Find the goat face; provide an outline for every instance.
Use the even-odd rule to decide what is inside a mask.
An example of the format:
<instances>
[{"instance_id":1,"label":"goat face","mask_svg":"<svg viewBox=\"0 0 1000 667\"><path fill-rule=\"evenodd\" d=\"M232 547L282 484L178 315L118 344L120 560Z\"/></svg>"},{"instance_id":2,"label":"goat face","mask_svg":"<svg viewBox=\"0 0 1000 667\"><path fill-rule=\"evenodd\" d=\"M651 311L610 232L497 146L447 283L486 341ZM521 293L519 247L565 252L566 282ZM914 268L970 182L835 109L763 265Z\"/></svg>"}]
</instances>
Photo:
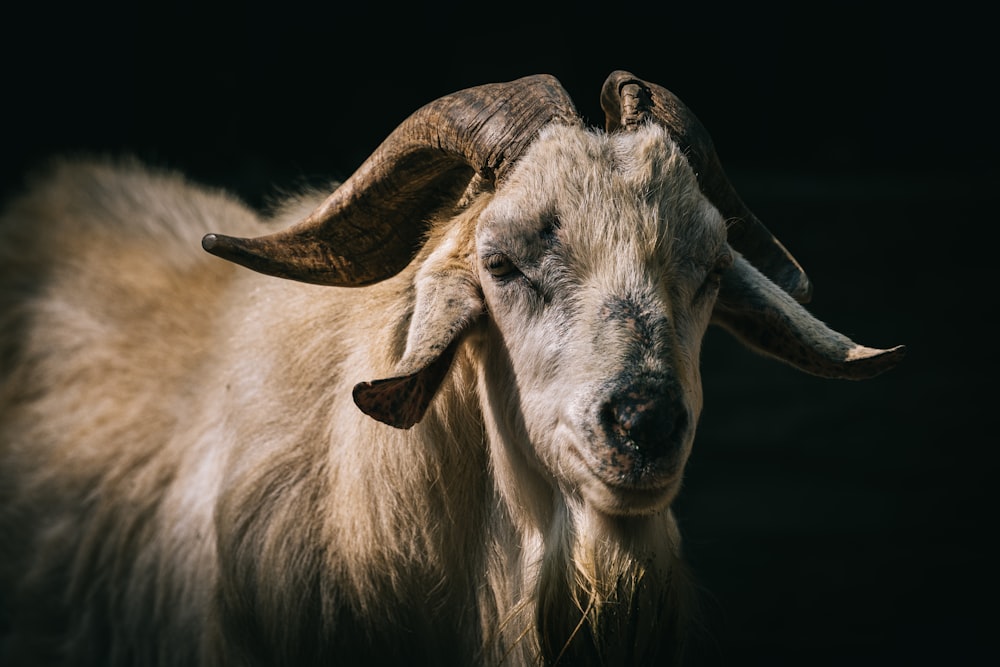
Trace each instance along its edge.
<instances>
[{"instance_id":1,"label":"goat face","mask_svg":"<svg viewBox=\"0 0 1000 667\"><path fill-rule=\"evenodd\" d=\"M484 383L499 392L513 391L499 427L507 443L529 443L542 467L568 493L578 493L597 509L613 514L645 513L662 507L676 494L702 405L698 363L701 340L711 316L721 272L732 260L722 217L700 192L689 165L661 126L650 125L637 132L608 135L559 125L544 131L479 218L475 252L485 307L512 376Z\"/></svg>"},{"instance_id":2,"label":"goat face","mask_svg":"<svg viewBox=\"0 0 1000 667\"><path fill-rule=\"evenodd\" d=\"M724 175L708 133L691 111L666 89L619 70L607 78L600 97L606 114L606 133L585 128L568 95L553 77L542 75L468 89L437 99L408 117L338 190L302 222L281 232L251 240L209 234L203 243L210 252L264 273L318 284L362 286L394 276L420 254L406 344L392 377L356 385L353 399L366 414L395 427L410 428L422 418L449 369L456 348L477 321L492 331L480 356L484 421L507 454L534 466L569 498L580 497L607 515L647 514L662 508L676 495L702 405L698 362L702 337L710 321L727 329L747 346L818 376L863 379L890 369L903 355L902 345L885 350L861 346L826 326L801 307L811 296L811 285L800 265L745 206ZM459 200L464 210L449 218Z\"/></svg>"}]
</instances>

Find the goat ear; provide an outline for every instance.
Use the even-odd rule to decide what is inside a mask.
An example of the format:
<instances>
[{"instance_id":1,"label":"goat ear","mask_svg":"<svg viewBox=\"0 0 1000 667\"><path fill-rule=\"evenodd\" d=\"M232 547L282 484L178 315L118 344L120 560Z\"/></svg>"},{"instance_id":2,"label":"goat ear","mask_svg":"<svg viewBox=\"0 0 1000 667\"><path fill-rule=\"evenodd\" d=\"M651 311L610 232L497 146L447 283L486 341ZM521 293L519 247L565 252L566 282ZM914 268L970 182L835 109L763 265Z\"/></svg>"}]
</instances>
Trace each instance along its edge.
<instances>
[{"instance_id":1,"label":"goat ear","mask_svg":"<svg viewBox=\"0 0 1000 667\"><path fill-rule=\"evenodd\" d=\"M713 315L713 323L722 326L750 348L791 365L805 372L822 377L860 380L872 377L892 368L902 359L906 348L900 345L887 349L878 349L860 345L821 322L779 287L737 254L736 262L724 275Z\"/></svg>"},{"instance_id":2,"label":"goat ear","mask_svg":"<svg viewBox=\"0 0 1000 667\"><path fill-rule=\"evenodd\" d=\"M462 334L483 312L482 298L469 264L453 257L435 258L433 254L418 273L416 280L416 301L409 329L406 348L393 377L360 383L354 387L353 397L356 404L366 415L397 428L409 428L419 422L448 372Z\"/></svg>"},{"instance_id":3,"label":"goat ear","mask_svg":"<svg viewBox=\"0 0 1000 667\"><path fill-rule=\"evenodd\" d=\"M432 360L427 366L407 375L359 383L354 387L353 396L356 405L367 415L379 421L400 429L408 429L421 420L450 366L456 345L453 341L442 354Z\"/></svg>"}]
</instances>

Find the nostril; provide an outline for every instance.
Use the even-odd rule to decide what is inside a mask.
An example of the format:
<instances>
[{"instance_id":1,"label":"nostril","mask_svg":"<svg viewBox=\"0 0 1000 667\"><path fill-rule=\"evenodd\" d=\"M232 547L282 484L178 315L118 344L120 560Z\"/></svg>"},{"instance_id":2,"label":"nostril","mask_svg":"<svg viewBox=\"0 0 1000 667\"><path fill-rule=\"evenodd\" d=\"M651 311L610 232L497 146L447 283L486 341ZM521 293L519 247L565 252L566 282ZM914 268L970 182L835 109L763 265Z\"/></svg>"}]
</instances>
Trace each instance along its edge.
<instances>
[{"instance_id":1,"label":"nostril","mask_svg":"<svg viewBox=\"0 0 1000 667\"><path fill-rule=\"evenodd\" d=\"M621 393L603 405L601 411L601 419L606 432L617 442L642 450L649 456L662 456L679 444L680 440L687 425L687 412L681 403L667 395L660 394L650 397L649 393L633 389Z\"/></svg>"}]
</instances>

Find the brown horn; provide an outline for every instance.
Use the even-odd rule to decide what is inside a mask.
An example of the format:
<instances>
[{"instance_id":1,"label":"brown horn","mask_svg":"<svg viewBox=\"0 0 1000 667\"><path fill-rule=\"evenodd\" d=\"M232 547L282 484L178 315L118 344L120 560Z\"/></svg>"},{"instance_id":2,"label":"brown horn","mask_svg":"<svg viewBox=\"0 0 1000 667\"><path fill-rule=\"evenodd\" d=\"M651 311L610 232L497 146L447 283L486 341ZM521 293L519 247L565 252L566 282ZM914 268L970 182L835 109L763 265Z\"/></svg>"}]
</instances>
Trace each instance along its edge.
<instances>
[{"instance_id":1,"label":"brown horn","mask_svg":"<svg viewBox=\"0 0 1000 667\"><path fill-rule=\"evenodd\" d=\"M215 234L207 234L201 243L208 252L265 274L324 285L357 286L378 282L399 272L415 255L421 242L427 216L444 205L455 202L476 173L487 182L498 183L542 128L551 122L582 123L568 94L554 76L535 75L504 83L489 84L459 91L424 105L401 123L346 181L304 220L285 230L258 238L238 238Z\"/></svg>"},{"instance_id":2,"label":"brown horn","mask_svg":"<svg viewBox=\"0 0 1000 667\"><path fill-rule=\"evenodd\" d=\"M763 273L802 304L811 300L812 285L801 266L740 199L728 179L717 156L710 135L691 110L676 96L665 88L645 81L626 71L619 70L611 73L602 87L601 104L606 116L606 130L610 132L620 129L632 130L648 120L654 120L665 126L682 149L695 172L702 190L728 222L728 237L732 246L747 258Z\"/></svg>"}]
</instances>

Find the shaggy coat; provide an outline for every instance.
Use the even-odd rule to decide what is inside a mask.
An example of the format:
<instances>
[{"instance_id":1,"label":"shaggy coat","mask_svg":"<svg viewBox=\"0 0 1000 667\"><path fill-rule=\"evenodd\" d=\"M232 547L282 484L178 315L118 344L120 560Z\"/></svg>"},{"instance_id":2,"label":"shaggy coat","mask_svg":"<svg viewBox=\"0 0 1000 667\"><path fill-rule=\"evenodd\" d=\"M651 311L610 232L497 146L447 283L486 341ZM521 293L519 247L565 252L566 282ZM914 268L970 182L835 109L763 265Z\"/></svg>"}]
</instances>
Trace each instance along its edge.
<instances>
[{"instance_id":1,"label":"shaggy coat","mask_svg":"<svg viewBox=\"0 0 1000 667\"><path fill-rule=\"evenodd\" d=\"M559 183L543 170L522 169L528 201L480 197L457 216L437 222L420 258L398 276L359 291L270 279L202 253L197 242L208 228L254 236L299 218L318 203L307 198L290 202L269 222L229 197L135 164L61 163L8 208L3 224L3 369L0 465L2 576L11 629L4 664L363 664L414 661L424 664L529 664L582 651L619 665L668 651L682 586L677 530L664 498L641 517L608 517L586 501L587 489L548 471L582 467L560 433L560 412L575 409L638 348L620 342L639 333L605 325L607 295L641 293L664 312L671 289L687 301L700 280L691 267L666 262L662 246L692 245L709 258L723 247L722 220L697 192L690 170L660 130L617 138L569 131L537 147L538 162L594 163L574 184ZM352 386L361 379L392 375L406 348L415 308L442 274L463 285L462 299L481 300L473 231L517 210L527 221L515 240L529 248L532 235L551 234L550 257L533 257L549 294L486 294L491 309L508 311L470 323L438 394L421 423L406 431L372 421L351 402ZM710 314L710 302L686 316L667 337L670 359L693 396L698 393L698 345ZM648 197L666 182L676 191L646 202L648 217L620 217L615 201ZM589 192L560 222L523 211L560 211L559 195L569 186ZM636 153L637 142L647 159L618 160Z\"/></svg>"},{"instance_id":2,"label":"shaggy coat","mask_svg":"<svg viewBox=\"0 0 1000 667\"><path fill-rule=\"evenodd\" d=\"M255 238L286 228L322 206L324 192L290 198L265 219L230 196L130 161L58 161L4 210L0 228L0 664L18 665L513 665L666 664L678 659L691 595L671 505L679 490L701 410L700 345L713 317L752 347L820 375L835 375L878 354L828 330L727 244L727 222L703 193L688 160L666 128L654 122L617 133L555 123L545 127L496 189L473 177L460 199L433 215L415 257L401 272L363 287L330 287L262 275L205 253L197 245L208 230Z\"/></svg>"}]
</instances>

